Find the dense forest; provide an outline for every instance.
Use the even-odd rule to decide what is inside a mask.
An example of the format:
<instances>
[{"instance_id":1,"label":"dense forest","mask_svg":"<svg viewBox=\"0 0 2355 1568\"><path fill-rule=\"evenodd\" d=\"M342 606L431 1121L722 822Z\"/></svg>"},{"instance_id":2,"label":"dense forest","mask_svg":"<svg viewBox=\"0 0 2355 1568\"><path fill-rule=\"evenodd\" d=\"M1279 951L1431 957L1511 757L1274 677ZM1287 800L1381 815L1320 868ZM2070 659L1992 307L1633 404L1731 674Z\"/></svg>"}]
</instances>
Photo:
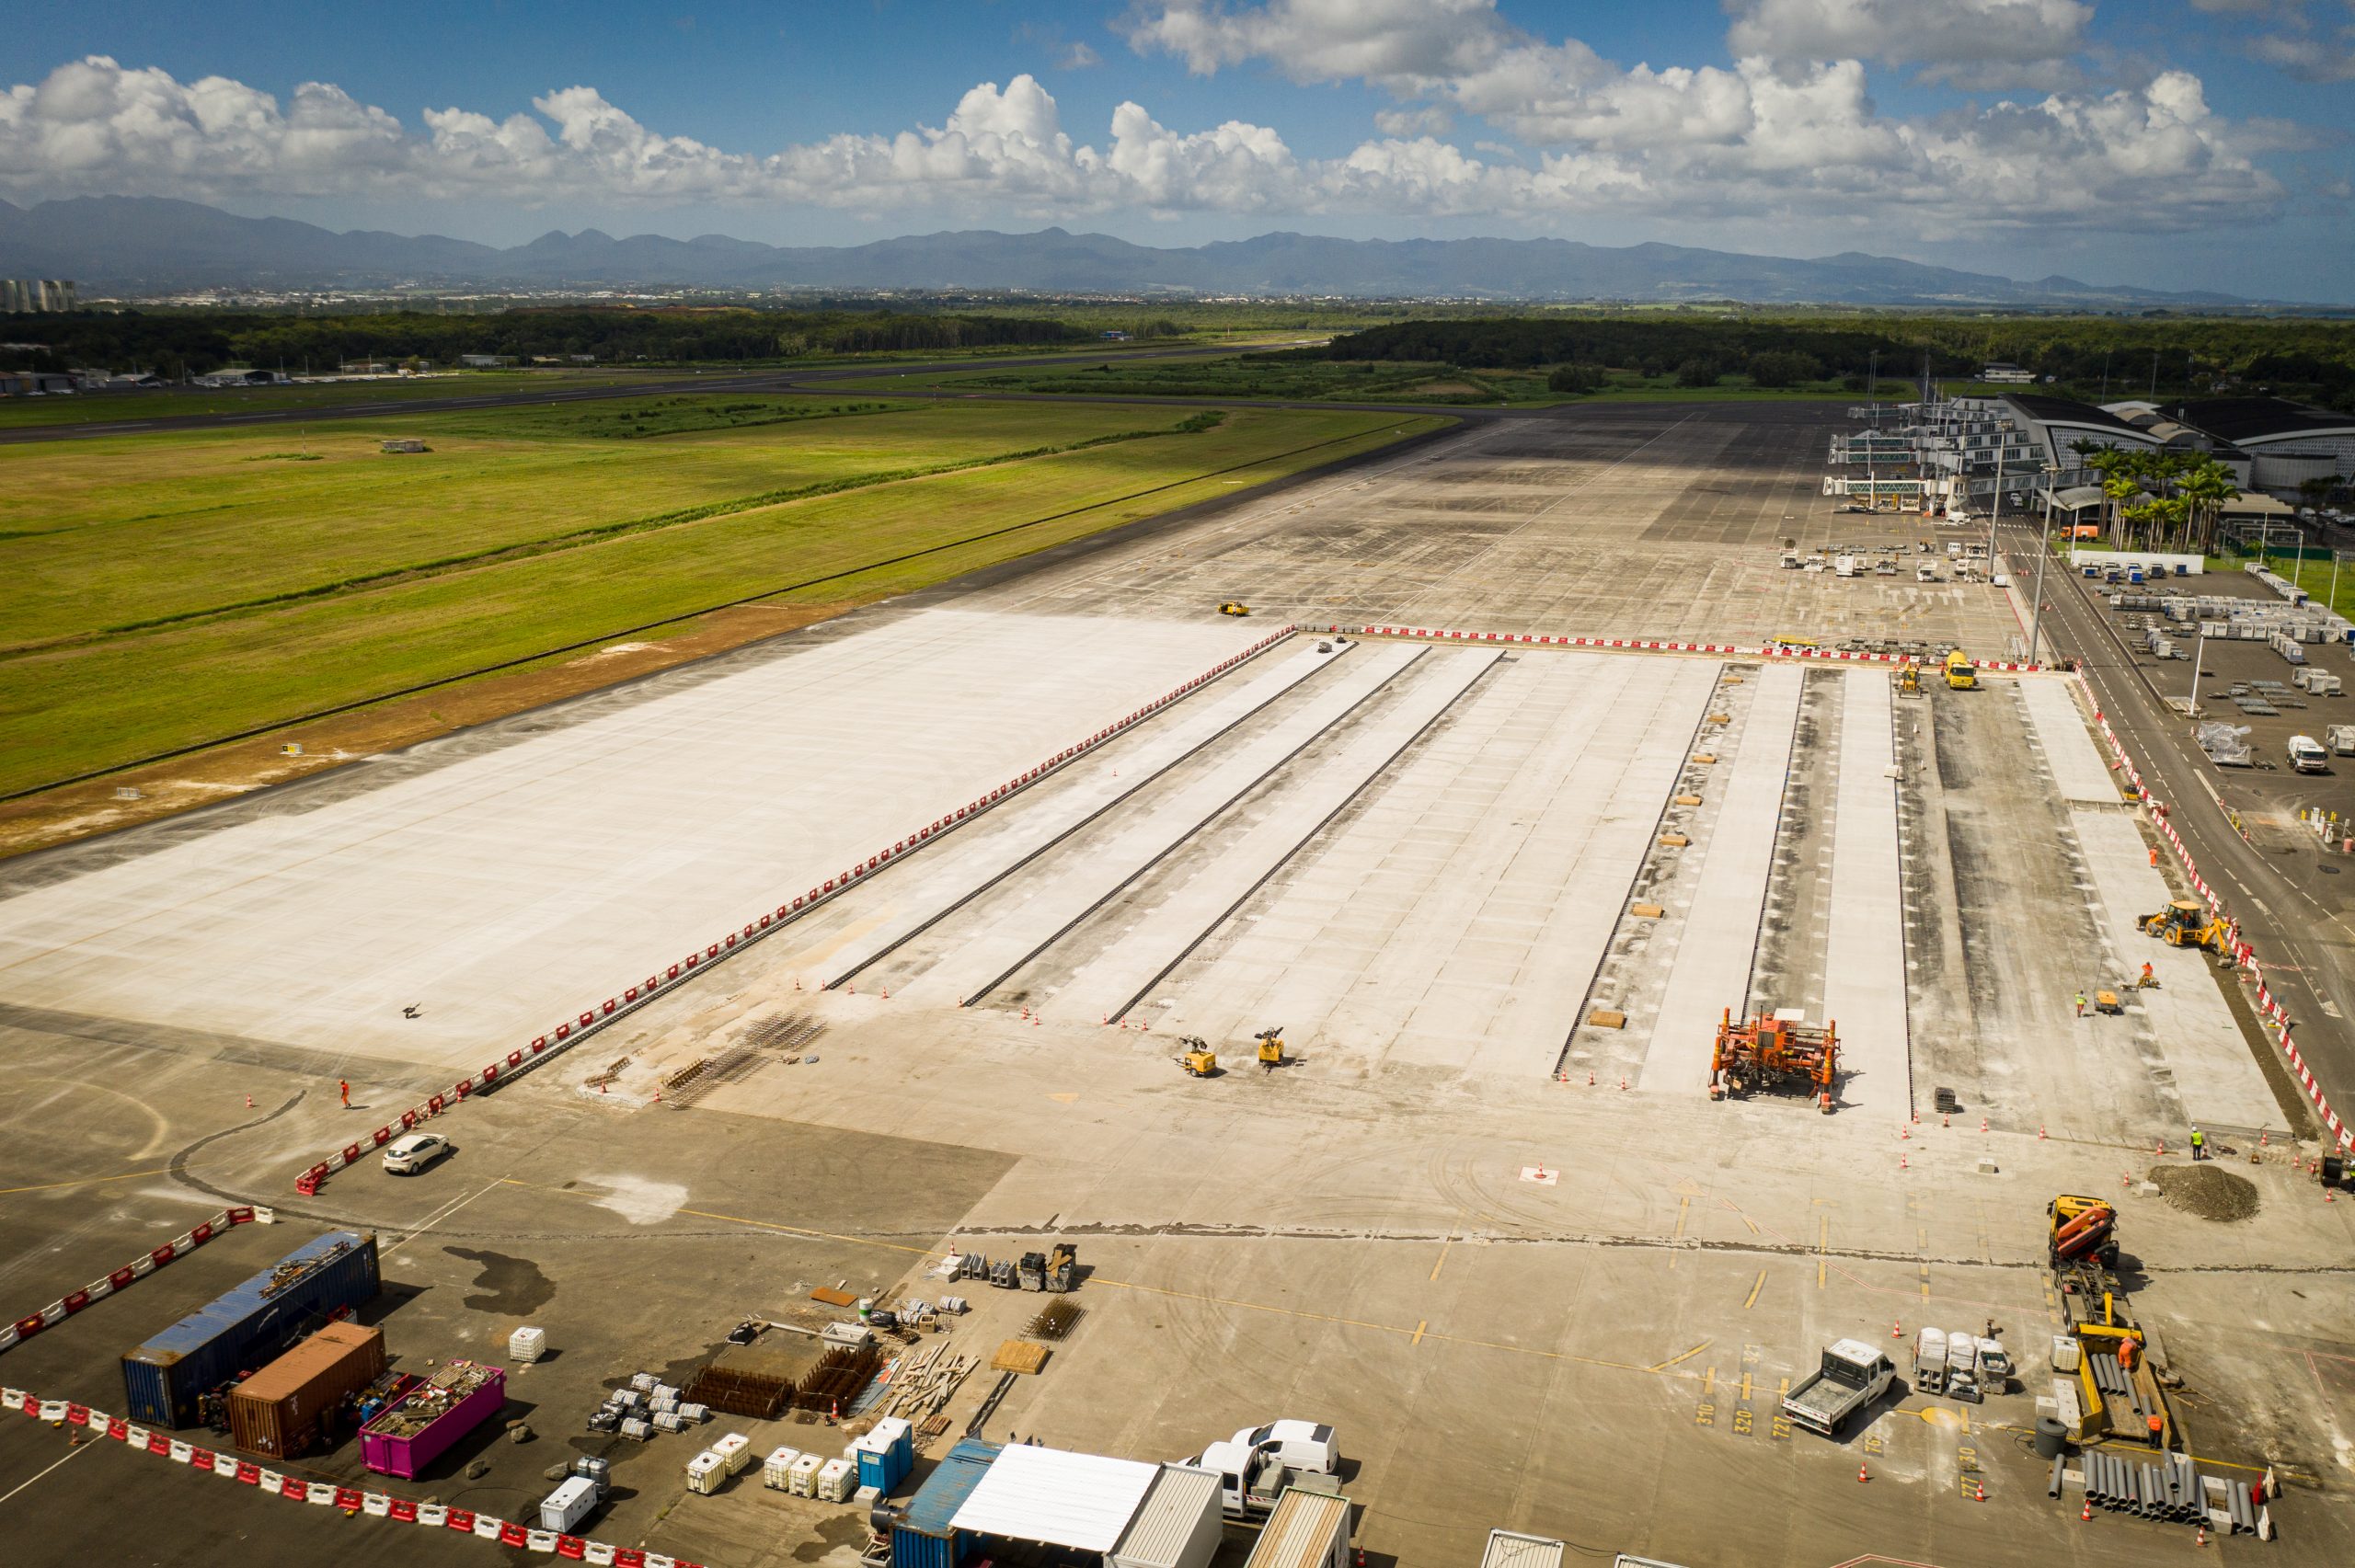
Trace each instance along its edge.
<instances>
[{"instance_id":1,"label":"dense forest","mask_svg":"<svg viewBox=\"0 0 2355 1568\"><path fill-rule=\"evenodd\" d=\"M1747 375L1762 385L1794 385L1838 377L1861 387L1869 370L1901 381L1927 372L1941 380L1971 379L1989 361L2013 362L2083 395L2121 398L2149 392L2179 395L2229 380L2342 408L2355 408L2355 322L2239 318L1888 317L1844 324L1804 318L1548 315L1530 317L1408 321L1347 334L1325 347L1285 351L1302 359L1442 362L1477 369L1588 366L1670 375L1694 385L1713 385L1721 374Z\"/></svg>"},{"instance_id":2,"label":"dense forest","mask_svg":"<svg viewBox=\"0 0 2355 1568\"><path fill-rule=\"evenodd\" d=\"M98 312L0 316L0 338L39 342L40 350L11 350L10 359L36 371L92 366L118 371L152 370L169 378L236 365L325 371L346 360L454 363L462 353L532 357L590 355L599 363L762 361L813 355L1059 344L1092 338L1097 334L1053 319L885 312L843 314L750 309L512 309L493 315L445 315L414 312L325 316L216 311Z\"/></svg>"}]
</instances>

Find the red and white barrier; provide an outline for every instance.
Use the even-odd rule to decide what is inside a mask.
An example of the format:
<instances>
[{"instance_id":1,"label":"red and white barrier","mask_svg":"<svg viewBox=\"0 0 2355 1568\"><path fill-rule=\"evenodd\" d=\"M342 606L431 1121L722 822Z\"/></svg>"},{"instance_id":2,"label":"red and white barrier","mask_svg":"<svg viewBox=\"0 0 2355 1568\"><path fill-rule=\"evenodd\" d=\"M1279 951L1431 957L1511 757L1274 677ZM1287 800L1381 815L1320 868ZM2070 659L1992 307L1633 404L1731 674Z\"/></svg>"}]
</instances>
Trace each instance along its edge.
<instances>
[{"instance_id":1,"label":"red and white barrier","mask_svg":"<svg viewBox=\"0 0 2355 1568\"><path fill-rule=\"evenodd\" d=\"M2232 922L2228 938L2235 963L2257 978L2254 1006L2269 1029L2290 1069L2312 1102L2333 1139L2342 1148L2355 1148L2355 1129L2342 1123L2303 1060L2293 1039L2290 1016L2264 982L2262 967L2251 945L2241 940L2237 922ZM2176 853L2190 882L2213 913L2231 921L2220 897L2200 874L2196 862L2171 822L2166 806L2151 794L2086 683L2088 705L2117 760L2119 768L2151 810L2158 830Z\"/></svg>"},{"instance_id":2,"label":"red and white barrier","mask_svg":"<svg viewBox=\"0 0 2355 1568\"><path fill-rule=\"evenodd\" d=\"M1906 655L1775 646L1753 647L1657 639L1596 637L1484 632L1442 628L1368 625L1358 628L1358 635L1422 638L1431 640L1710 654L1743 658L1801 659L1897 664L1918 661ZM1989 660L1976 663L1979 670L2015 672L2038 672L2043 668L2037 663Z\"/></svg>"},{"instance_id":3,"label":"red and white barrier","mask_svg":"<svg viewBox=\"0 0 2355 1568\"><path fill-rule=\"evenodd\" d=\"M257 1211L253 1207L232 1207L222 1209L190 1230L121 1267L35 1312L0 1327L0 1352L6 1352L29 1338L124 1288L235 1227L256 1220Z\"/></svg>"},{"instance_id":4,"label":"red and white barrier","mask_svg":"<svg viewBox=\"0 0 2355 1568\"><path fill-rule=\"evenodd\" d=\"M608 1568L701 1568L705 1566L654 1552L589 1540L458 1508L299 1478L183 1441L85 1405L42 1398L26 1391L0 1387L0 1414L17 1413L60 1428L80 1428L159 1458L293 1502L331 1507L345 1514L465 1533L508 1546Z\"/></svg>"},{"instance_id":5,"label":"red and white barrier","mask_svg":"<svg viewBox=\"0 0 2355 1568\"><path fill-rule=\"evenodd\" d=\"M1028 787L1295 634L1296 626L1287 624L1140 708L909 834L734 931L557 1025L441 1093L402 1113L396 1124L389 1123L311 1165L295 1179L296 1191L304 1196L315 1195L328 1177L403 1133L501 1082L529 1070L763 936L800 917L908 853Z\"/></svg>"}]
</instances>

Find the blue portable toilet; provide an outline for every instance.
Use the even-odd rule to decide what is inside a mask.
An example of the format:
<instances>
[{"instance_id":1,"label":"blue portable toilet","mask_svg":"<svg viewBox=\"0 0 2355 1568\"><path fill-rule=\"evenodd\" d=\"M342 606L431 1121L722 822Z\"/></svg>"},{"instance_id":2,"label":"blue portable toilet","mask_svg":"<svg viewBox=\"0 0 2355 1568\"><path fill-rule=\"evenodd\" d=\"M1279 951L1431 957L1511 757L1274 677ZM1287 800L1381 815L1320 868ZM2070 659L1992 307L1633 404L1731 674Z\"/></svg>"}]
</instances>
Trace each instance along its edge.
<instances>
[{"instance_id":1,"label":"blue portable toilet","mask_svg":"<svg viewBox=\"0 0 2355 1568\"><path fill-rule=\"evenodd\" d=\"M913 1425L899 1417L885 1417L854 1444L860 1487L871 1486L887 1494L913 1470Z\"/></svg>"}]
</instances>

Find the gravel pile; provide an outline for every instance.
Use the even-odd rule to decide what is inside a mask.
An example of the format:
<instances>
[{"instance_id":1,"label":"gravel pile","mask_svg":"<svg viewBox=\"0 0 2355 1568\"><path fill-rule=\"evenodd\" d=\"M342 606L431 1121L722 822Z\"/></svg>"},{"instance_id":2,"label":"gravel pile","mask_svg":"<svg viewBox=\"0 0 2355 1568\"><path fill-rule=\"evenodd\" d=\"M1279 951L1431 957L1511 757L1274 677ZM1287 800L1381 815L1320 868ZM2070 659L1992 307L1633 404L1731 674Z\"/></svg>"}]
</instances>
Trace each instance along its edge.
<instances>
[{"instance_id":1,"label":"gravel pile","mask_svg":"<svg viewBox=\"0 0 2355 1568\"><path fill-rule=\"evenodd\" d=\"M2260 1202L2258 1191L2251 1182L2211 1162L2154 1167L2147 1174L2167 1202L2178 1209L2207 1219L2228 1222L2247 1219L2258 1212Z\"/></svg>"}]
</instances>

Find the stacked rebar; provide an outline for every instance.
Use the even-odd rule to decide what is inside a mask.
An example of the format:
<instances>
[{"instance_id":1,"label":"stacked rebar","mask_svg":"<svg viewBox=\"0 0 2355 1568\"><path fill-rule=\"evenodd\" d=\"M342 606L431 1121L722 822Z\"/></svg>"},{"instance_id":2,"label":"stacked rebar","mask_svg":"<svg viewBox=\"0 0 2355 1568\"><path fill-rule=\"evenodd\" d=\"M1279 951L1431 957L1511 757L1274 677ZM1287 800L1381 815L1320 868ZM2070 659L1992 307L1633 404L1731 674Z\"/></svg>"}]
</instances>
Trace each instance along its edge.
<instances>
[{"instance_id":1,"label":"stacked rebar","mask_svg":"<svg viewBox=\"0 0 2355 1568\"><path fill-rule=\"evenodd\" d=\"M816 1412L851 1409L856 1398L875 1374L882 1357L872 1343L855 1348L835 1345L825 1350L817 1364L798 1382L791 1401L797 1409Z\"/></svg>"}]
</instances>

